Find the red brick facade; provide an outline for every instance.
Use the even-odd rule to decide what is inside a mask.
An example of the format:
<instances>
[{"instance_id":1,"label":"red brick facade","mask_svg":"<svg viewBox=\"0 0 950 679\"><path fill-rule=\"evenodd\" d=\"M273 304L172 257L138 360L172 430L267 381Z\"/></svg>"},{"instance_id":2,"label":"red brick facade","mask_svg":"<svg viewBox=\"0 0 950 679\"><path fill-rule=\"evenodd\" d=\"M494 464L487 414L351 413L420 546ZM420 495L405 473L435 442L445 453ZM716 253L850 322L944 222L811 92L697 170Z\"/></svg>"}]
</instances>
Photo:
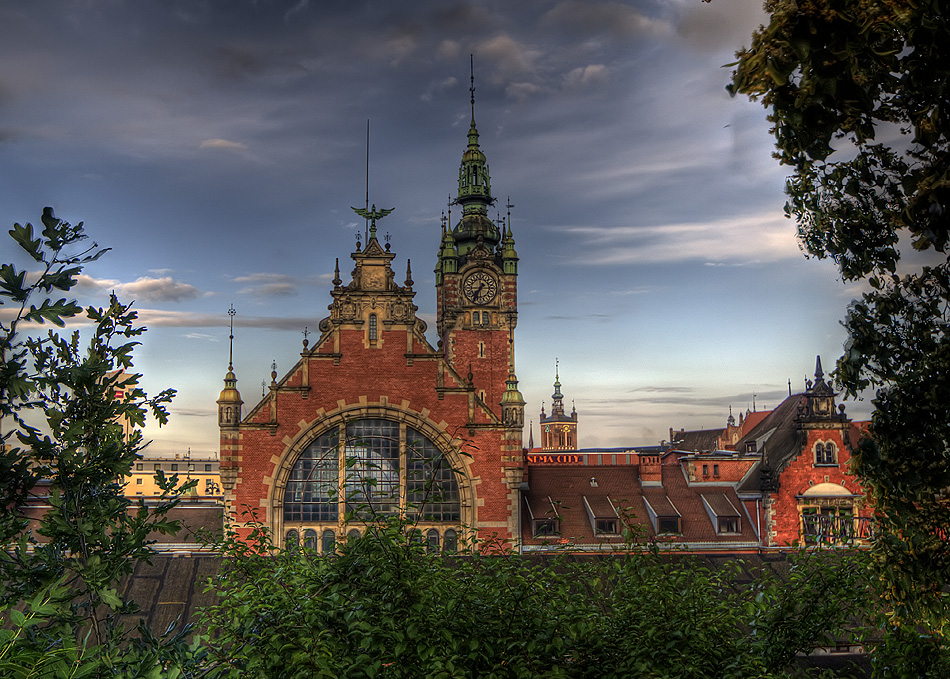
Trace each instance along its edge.
<instances>
[{"instance_id":1,"label":"red brick facade","mask_svg":"<svg viewBox=\"0 0 950 679\"><path fill-rule=\"evenodd\" d=\"M417 517L419 530L441 540L515 536L519 487L522 476L523 405L513 367L513 333L517 320L517 257L509 223L502 230L484 216L492 201L485 158L478 149L474 118L460 172L458 201L464 213L453 231L443 226L436 275L438 348L432 347L425 337L426 323L416 318L410 268L403 285L397 284L391 264L395 255L376 241L376 222L389 211L361 211L372 222L366 245L357 244L351 283L343 284L337 265L329 317L320 321L320 338L311 346L305 341L298 363L280 379L275 371L268 394L239 420L241 404L230 369L219 404L222 482L229 509L241 524L250 511L273 532L276 542L305 535L342 537L362 523L349 516L351 496L361 490L351 481L350 454L383 461L365 464L373 484L390 488L391 498L386 515L412 515L414 502L405 497L412 482L407 471L438 458L455 470L441 481L458 499L442 506L443 514ZM348 432L359 422L375 423L391 433L377 441L384 454ZM416 438L427 452L426 463L413 445Z\"/></svg>"}]
</instances>

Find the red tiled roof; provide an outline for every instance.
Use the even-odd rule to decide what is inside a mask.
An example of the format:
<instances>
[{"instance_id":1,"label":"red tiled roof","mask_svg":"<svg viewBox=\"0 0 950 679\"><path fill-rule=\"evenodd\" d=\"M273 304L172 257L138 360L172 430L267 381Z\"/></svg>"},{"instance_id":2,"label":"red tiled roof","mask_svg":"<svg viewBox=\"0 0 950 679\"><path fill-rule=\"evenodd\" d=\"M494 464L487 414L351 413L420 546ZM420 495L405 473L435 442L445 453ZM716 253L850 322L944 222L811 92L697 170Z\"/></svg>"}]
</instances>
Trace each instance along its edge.
<instances>
[{"instance_id":1,"label":"red tiled roof","mask_svg":"<svg viewBox=\"0 0 950 679\"><path fill-rule=\"evenodd\" d=\"M681 535L662 536L662 540L679 543L755 543L758 539L753 526L732 486L699 484L690 487L680 465L663 465L662 470L662 487L641 487L638 466L587 466L532 467L528 489L524 491L524 499L534 513L550 497L556 507L560 530L557 536L534 536L529 514L526 507L522 515L522 538L525 545L565 542L590 546L602 544L609 548L623 548L624 537L596 535L587 507L596 518L609 518L618 515L622 525L627 524L645 540L657 537L644 500L645 496L659 516L681 516ZM739 516L740 532L736 534L719 534L702 497L703 493L712 498L711 502L724 512L721 516ZM725 514L727 505L733 508L730 514ZM551 518L551 513L540 516L534 518Z\"/></svg>"}]
</instances>

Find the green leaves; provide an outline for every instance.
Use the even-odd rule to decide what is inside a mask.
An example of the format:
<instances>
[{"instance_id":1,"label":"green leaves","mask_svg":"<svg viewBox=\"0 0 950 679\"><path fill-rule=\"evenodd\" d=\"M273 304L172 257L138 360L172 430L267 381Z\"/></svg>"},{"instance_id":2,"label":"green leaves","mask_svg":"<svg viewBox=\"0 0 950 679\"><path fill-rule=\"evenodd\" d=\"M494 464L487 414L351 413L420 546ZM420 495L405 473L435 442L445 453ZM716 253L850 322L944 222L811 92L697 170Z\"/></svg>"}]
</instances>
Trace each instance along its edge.
<instances>
[{"instance_id":1,"label":"green leaves","mask_svg":"<svg viewBox=\"0 0 950 679\"><path fill-rule=\"evenodd\" d=\"M227 677L383 677L389 679L496 677L603 679L635 677L716 678L785 677L795 655L838 631L843 620L863 612L862 605L876 600L867 593L867 568L862 556L835 552L794 561L791 577L779 577L773 570L751 573L740 563L719 570L690 557L649 551L595 559L550 555L528 558L508 552L470 552L450 557L431 555L412 540L414 523L391 521L371 525L360 538L349 539L333 554L319 554L310 550L273 550L265 527L251 523L258 542L249 547L234 534L216 547L225 555L223 571L210 586L219 594L218 604L205 611L203 624L211 640L211 655L227 668Z\"/></svg>"},{"instance_id":2,"label":"green leaves","mask_svg":"<svg viewBox=\"0 0 950 679\"><path fill-rule=\"evenodd\" d=\"M69 291L85 264L98 258L108 250L78 245L86 239L82 226L59 221L48 207L42 215L43 230L37 237L31 225L16 226L9 233L29 262L43 265L38 272L18 271L13 263L0 264L0 302L9 300L19 308L0 321L0 415L4 416L0 454L0 608L7 609L14 630L0 629L0 676L17 678L146 677L169 679L192 674L203 661L202 650L185 645L186 629L155 636L144 625L132 630L123 621L136 608L120 596L117 584L133 570L136 561L150 557L150 532L175 532L179 526L166 515L179 502L180 492L167 487L156 505L135 507L123 494L123 482L145 444L139 430L148 411L164 422L172 389L150 399L138 386L139 376L132 373L133 352L144 329L137 325L135 312L112 296L107 307L86 309L88 346L83 346L78 331L64 337L51 330L41 336L35 327L46 323L60 327L83 312L77 302L51 296L52 291ZM48 495L48 506L34 534L28 532L24 506ZM46 484L40 493L34 488L41 477ZM22 333L23 323L29 324L31 333ZM22 447L8 445L16 439Z\"/></svg>"},{"instance_id":3,"label":"green leaves","mask_svg":"<svg viewBox=\"0 0 950 679\"><path fill-rule=\"evenodd\" d=\"M849 336L834 374L848 396L856 397L868 387L876 390L870 435L853 453L853 469L872 498L878 523L874 562L889 606L880 669L889 676L944 676L950 663L950 600L940 593L950 568L950 507L945 491L950 484L950 284L950 51L950 16L940 0L861 2L830 0L777 0L767 4L771 21L753 35L750 48L741 51L729 90L759 100L769 109L779 160L790 168L786 213L796 219L801 243L809 255L834 259L845 282L859 282L866 291L850 305L844 324ZM930 670L920 663L921 649L932 650ZM916 649L900 663L894 648ZM907 629L922 630L919 639Z\"/></svg>"}]
</instances>

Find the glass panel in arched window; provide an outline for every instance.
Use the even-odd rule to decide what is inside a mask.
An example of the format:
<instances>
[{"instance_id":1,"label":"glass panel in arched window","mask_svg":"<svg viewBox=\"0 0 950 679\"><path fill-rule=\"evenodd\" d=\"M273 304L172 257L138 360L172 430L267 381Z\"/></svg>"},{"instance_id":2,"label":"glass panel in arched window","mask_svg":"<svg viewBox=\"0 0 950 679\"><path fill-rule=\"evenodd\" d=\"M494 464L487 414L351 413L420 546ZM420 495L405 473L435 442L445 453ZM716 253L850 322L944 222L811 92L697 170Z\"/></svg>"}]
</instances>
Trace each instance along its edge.
<instances>
[{"instance_id":1,"label":"glass panel in arched window","mask_svg":"<svg viewBox=\"0 0 950 679\"><path fill-rule=\"evenodd\" d=\"M453 529L447 529L444 534L443 551L448 552L455 552L458 548L458 540L456 531Z\"/></svg>"},{"instance_id":2,"label":"glass panel in arched window","mask_svg":"<svg viewBox=\"0 0 950 679\"><path fill-rule=\"evenodd\" d=\"M439 551L440 539L439 531L433 528L427 531L426 537L427 549L428 553L436 553Z\"/></svg>"},{"instance_id":3,"label":"glass panel in arched window","mask_svg":"<svg viewBox=\"0 0 950 679\"><path fill-rule=\"evenodd\" d=\"M354 541L359 539L361 535L360 529L353 528L348 531L347 536L347 541Z\"/></svg>"},{"instance_id":4,"label":"glass panel in arched window","mask_svg":"<svg viewBox=\"0 0 950 679\"><path fill-rule=\"evenodd\" d=\"M286 533L285 540L285 548L292 551L296 550L299 546L299 535L298 531L294 530L290 530Z\"/></svg>"},{"instance_id":5,"label":"glass panel in arched window","mask_svg":"<svg viewBox=\"0 0 950 679\"><path fill-rule=\"evenodd\" d=\"M288 522L302 522L337 521L338 517L337 495L339 462L338 431L334 429L323 434L305 449L295 464L286 486L284 498L284 520Z\"/></svg>"},{"instance_id":6,"label":"glass panel in arched window","mask_svg":"<svg viewBox=\"0 0 950 679\"><path fill-rule=\"evenodd\" d=\"M335 544L336 540L334 531L329 529L325 529L322 535L322 553L332 553L335 549Z\"/></svg>"},{"instance_id":7,"label":"glass panel in arched window","mask_svg":"<svg viewBox=\"0 0 950 679\"><path fill-rule=\"evenodd\" d=\"M407 457L407 515L413 520L438 521L460 521L460 496L455 473L445 455L427 438L411 427L407 427L406 453Z\"/></svg>"},{"instance_id":8,"label":"glass panel in arched window","mask_svg":"<svg viewBox=\"0 0 950 679\"><path fill-rule=\"evenodd\" d=\"M345 460L345 481L347 509L358 520L371 520L381 517L397 515L399 507L399 424L391 421L366 419L348 423L346 429Z\"/></svg>"},{"instance_id":9,"label":"glass panel in arched window","mask_svg":"<svg viewBox=\"0 0 950 679\"><path fill-rule=\"evenodd\" d=\"M309 550L316 550L318 546L317 543L317 535L316 531L312 530L306 530L304 533L304 547Z\"/></svg>"},{"instance_id":10,"label":"glass panel in arched window","mask_svg":"<svg viewBox=\"0 0 950 679\"><path fill-rule=\"evenodd\" d=\"M473 324L478 325L481 323L481 319L480 312L476 311L474 311L472 315L473 315Z\"/></svg>"}]
</instances>

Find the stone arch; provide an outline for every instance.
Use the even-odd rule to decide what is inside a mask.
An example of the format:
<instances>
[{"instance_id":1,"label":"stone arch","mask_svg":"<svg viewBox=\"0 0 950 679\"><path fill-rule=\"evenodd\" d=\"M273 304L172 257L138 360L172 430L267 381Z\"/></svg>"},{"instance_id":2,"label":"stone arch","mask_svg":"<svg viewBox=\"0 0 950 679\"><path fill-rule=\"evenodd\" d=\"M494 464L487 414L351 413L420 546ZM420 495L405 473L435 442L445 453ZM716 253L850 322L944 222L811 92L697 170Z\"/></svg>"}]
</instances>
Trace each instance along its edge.
<instances>
[{"instance_id":1,"label":"stone arch","mask_svg":"<svg viewBox=\"0 0 950 679\"><path fill-rule=\"evenodd\" d=\"M385 398L377 403L363 402L351 404L340 403L340 407L330 412L321 412L313 421L300 423L300 429L294 437L285 437L285 447L282 454L271 459L274 464L272 476L264 481L268 492L261 502L266 508L267 525L275 539L285 535L284 507L284 492L295 464L309 445L325 433L355 420L372 419L385 419L413 428L434 444L446 457L452 468L456 470L455 479L458 486L461 518L458 528L466 538L473 537L477 519L475 485L478 481L471 470L472 460L461 452L461 442L449 429L445 422L436 423L428 417L429 410L415 411L406 400L399 405L390 404Z\"/></svg>"}]
</instances>

